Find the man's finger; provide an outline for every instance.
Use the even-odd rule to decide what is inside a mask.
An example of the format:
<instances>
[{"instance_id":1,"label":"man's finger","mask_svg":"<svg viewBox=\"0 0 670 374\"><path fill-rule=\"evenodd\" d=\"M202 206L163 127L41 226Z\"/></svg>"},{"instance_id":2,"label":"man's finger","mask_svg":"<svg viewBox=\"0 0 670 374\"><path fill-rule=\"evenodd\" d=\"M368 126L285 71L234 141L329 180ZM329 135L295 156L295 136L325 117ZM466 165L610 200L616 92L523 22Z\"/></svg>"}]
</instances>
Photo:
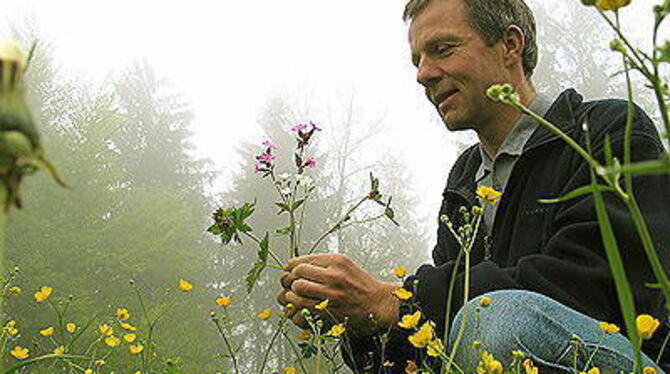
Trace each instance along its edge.
<instances>
[{"instance_id":1,"label":"man's finger","mask_svg":"<svg viewBox=\"0 0 670 374\"><path fill-rule=\"evenodd\" d=\"M280 278L280 282L283 288L288 290L291 286L291 284L294 279L290 278L290 272L283 272Z\"/></svg>"},{"instance_id":2,"label":"man's finger","mask_svg":"<svg viewBox=\"0 0 670 374\"><path fill-rule=\"evenodd\" d=\"M322 284L301 278L294 280L291 286L291 291L295 294L304 298L316 300L319 302L329 298L329 293L327 288Z\"/></svg>"},{"instance_id":3,"label":"man's finger","mask_svg":"<svg viewBox=\"0 0 670 374\"><path fill-rule=\"evenodd\" d=\"M292 271L296 266L300 264L307 263L317 266L324 267L328 267L334 258L335 254L312 254L294 258L289 261L285 267L285 271Z\"/></svg>"},{"instance_id":4,"label":"man's finger","mask_svg":"<svg viewBox=\"0 0 670 374\"><path fill-rule=\"evenodd\" d=\"M291 287L292 283L298 279L305 279L316 283L327 284L331 278L329 271L326 268L306 263L296 265L291 272L286 277L282 277L282 284L287 289Z\"/></svg>"}]
</instances>

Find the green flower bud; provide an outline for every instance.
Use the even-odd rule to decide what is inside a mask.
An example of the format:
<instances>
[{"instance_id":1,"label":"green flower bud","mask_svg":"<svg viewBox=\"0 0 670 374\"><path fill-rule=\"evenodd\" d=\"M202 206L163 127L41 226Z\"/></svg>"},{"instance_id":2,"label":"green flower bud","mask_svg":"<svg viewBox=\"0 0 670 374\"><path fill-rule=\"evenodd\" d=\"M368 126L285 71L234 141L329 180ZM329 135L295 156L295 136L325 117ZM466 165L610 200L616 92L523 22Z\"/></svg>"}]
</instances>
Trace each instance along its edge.
<instances>
[{"instance_id":1,"label":"green flower bud","mask_svg":"<svg viewBox=\"0 0 670 374\"><path fill-rule=\"evenodd\" d=\"M614 51L617 51L625 54L626 50L624 46L623 43L620 39L615 39L610 42L610 49Z\"/></svg>"}]
</instances>

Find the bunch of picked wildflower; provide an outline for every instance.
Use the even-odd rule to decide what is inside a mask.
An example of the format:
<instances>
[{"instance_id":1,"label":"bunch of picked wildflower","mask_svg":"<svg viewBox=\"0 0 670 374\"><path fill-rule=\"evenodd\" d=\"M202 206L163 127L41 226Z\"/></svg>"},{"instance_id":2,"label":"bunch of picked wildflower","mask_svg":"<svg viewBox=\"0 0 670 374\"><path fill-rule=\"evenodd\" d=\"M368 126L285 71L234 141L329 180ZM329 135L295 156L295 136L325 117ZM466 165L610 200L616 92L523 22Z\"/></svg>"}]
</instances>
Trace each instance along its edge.
<instances>
[{"instance_id":1,"label":"bunch of picked wildflower","mask_svg":"<svg viewBox=\"0 0 670 374\"><path fill-rule=\"evenodd\" d=\"M276 154L271 153L278 148L269 140L266 140L261 144L264 148L264 152L256 156L256 161L258 162L255 166L255 173L263 172L265 177L267 175L273 170L274 166L274 162L276 158Z\"/></svg>"}]
</instances>

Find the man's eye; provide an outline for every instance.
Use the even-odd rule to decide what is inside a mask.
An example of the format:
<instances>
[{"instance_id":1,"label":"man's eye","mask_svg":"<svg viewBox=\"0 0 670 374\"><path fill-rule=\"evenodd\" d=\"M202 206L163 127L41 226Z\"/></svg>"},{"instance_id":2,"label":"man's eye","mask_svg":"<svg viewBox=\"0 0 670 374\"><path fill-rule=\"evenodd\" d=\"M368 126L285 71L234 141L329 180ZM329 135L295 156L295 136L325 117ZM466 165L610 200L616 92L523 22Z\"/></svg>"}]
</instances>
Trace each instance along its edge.
<instances>
[{"instance_id":1,"label":"man's eye","mask_svg":"<svg viewBox=\"0 0 670 374\"><path fill-rule=\"evenodd\" d=\"M438 45L440 46L436 46L435 51L436 54L441 55L446 55L450 54L453 50L453 47L455 46L449 45Z\"/></svg>"}]
</instances>

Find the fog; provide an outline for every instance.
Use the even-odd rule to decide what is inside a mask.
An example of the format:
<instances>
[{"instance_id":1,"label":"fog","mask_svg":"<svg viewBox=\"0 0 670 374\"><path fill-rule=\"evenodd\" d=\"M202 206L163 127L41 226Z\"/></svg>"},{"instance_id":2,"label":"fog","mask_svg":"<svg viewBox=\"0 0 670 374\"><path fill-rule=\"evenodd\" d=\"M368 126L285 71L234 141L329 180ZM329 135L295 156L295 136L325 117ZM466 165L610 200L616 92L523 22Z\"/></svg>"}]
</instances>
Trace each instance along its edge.
<instances>
[{"instance_id":1,"label":"fog","mask_svg":"<svg viewBox=\"0 0 670 374\"><path fill-rule=\"evenodd\" d=\"M12 261L25 269L23 279L32 289L45 282L57 283L78 297L77 313L90 313L97 306L131 303L128 292L117 289L131 278L142 284L154 303L161 305L163 288L178 277L192 277L204 291L175 315L195 314L194 321L159 336L173 350L185 349L182 359L198 350L196 343L218 338L207 320L212 299L222 293L239 292L249 313L272 304L279 285L271 275L262 279L253 298L244 296L244 276L256 256L253 244L230 253L204 231L216 206L256 200L273 205L253 167L253 157L268 136L280 146L278 154L288 169L293 143L284 133L291 124L313 122L323 129L315 143L320 193L323 211L313 215L315 222L304 236L313 241L352 200L366 192L369 171L381 176L381 185L393 196L402 229L385 222L326 241L327 249L351 254L380 277L391 264L416 266L429 260L437 226L437 214L448 171L461 149L477 141L472 133L448 133L423 93L410 60L406 24L400 19L405 0L327 1L204 1L181 2L4 0L0 39L18 37L26 43L39 38L31 96L45 133L47 148L73 186L73 191L60 191L41 175L27 186L25 211L15 213L9 235ZM573 86L588 98L625 97L619 58L607 49L613 34L594 10L575 0L529 0L537 18L540 58L533 82L541 92L553 98L562 90ZM652 22L651 1L635 1L622 13L622 21L634 44L649 46ZM240 324L234 332L245 349L241 354L252 358L269 329ZM279 227L271 205L254 228L261 232ZM31 326L43 324L42 315L19 304L15 307L30 316ZM655 117L651 96L641 92L639 103ZM285 346L270 357L276 365L291 352ZM213 372L227 358L219 356L202 366ZM176 335L190 337L179 343L171 340ZM111 295L104 301L95 301L99 295Z\"/></svg>"}]
</instances>

